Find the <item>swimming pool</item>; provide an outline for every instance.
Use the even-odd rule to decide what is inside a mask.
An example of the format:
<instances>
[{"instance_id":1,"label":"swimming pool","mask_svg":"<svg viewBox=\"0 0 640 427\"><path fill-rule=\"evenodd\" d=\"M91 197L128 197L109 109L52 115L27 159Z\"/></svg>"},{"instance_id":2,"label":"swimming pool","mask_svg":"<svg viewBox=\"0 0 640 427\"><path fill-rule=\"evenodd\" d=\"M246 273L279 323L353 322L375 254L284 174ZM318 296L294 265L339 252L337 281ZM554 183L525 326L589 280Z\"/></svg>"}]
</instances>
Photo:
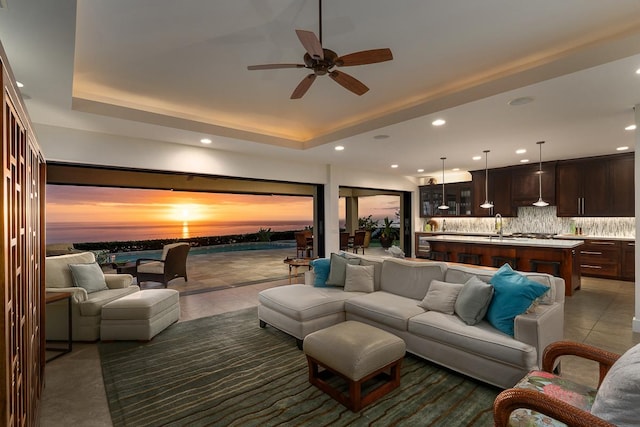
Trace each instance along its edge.
<instances>
[{"instance_id":1,"label":"swimming pool","mask_svg":"<svg viewBox=\"0 0 640 427\"><path fill-rule=\"evenodd\" d=\"M295 248L296 244L294 240L288 241L266 242L248 242L210 246L196 247L192 247L189 252L189 255L194 255L240 251L263 250L284 249ZM141 251L117 253L115 258L115 262L125 262L134 261L140 258L152 258L159 259L162 254L162 250L151 250L147 251Z\"/></svg>"}]
</instances>

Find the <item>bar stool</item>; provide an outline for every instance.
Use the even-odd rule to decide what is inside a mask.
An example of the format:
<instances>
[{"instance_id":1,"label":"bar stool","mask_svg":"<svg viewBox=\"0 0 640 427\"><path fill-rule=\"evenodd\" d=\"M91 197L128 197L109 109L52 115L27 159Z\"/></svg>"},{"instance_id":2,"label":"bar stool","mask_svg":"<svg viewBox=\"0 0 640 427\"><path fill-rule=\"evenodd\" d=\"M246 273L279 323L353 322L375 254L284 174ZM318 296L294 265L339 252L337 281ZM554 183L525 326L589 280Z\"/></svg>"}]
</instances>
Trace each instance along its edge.
<instances>
[{"instance_id":1,"label":"bar stool","mask_svg":"<svg viewBox=\"0 0 640 427\"><path fill-rule=\"evenodd\" d=\"M506 263L510 265L513 269L517 269L517 263L518 259L517 257L497 256L493 256L491 257L492 261L492 266L495 267L499 267L504 264Z\"/></svg>"},{"instance_id":2,"label":"bar stool","mask_svg":"<svg viewBox=\"0 0 640 427\"><path fill-rule=\"evenodd\" d=\"M560 261L539 260L535 259L530 259L530 270L533 272L538 272L538 265L544 265L551 266L554 276L559 277L560 275Z\"/></svg>"},{"instance_id":3,"label":"bar stool","mask_svg":"<svg viewBox=\"0 0 640 427\"><path fill-rule=\"evenodd\" d=\"M450 258L450 252L438 251L431 251L430 250L428 259L436 261L441 261L448 262Z\"/></svg>"},{"instance_id":4,"label":"bar stool","mask_svg":"<svg viewBox=\"0 0 640 427\"><path fill-rule=\"evenodd\" d=\"M477 265L480 265L480 254L460 253L457 256L457 262L462 263Z\"/></svg>"}]
</instances>

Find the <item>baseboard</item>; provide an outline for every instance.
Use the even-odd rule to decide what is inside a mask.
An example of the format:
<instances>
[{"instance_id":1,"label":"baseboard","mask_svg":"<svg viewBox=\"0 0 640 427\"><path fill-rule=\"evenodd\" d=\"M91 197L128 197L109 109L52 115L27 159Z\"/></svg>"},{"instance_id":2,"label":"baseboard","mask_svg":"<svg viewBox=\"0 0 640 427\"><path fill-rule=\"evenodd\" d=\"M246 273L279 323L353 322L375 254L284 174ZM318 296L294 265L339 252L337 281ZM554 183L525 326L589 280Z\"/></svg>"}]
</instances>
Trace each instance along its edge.
<instances>
[{"instance_id":1,"label":"baseboard","mask_svg":"<svg viewBox=\"0 0 640 427\"><path fill-rule=\"evenodd\" d=\"M632 331L638 333L640 333L640 318L636 317L634 317L632 323Z\"/></svg>"}]
</instances>

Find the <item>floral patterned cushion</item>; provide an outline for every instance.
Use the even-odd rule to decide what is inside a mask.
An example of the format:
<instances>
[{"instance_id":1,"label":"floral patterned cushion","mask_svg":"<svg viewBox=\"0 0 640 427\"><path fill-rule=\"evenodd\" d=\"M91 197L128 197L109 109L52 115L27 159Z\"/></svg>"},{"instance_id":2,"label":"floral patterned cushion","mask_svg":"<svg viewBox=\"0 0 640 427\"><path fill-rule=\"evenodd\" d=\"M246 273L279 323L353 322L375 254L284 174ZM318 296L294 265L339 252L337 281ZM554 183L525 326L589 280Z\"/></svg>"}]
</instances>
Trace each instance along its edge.
<instances>
[{"instance_id":1,"label":"floral patterned cushion","mask_svg":"<svg viewBox=\"0 0 640 427\"><path fill-rule=\"evenodd\" d=\"M532 371L519 382L515 387L534 390L556 398L585 411L590 411L592 405L596 396L597 390L590 387L578 384L544 371ZM543 414L527 409L516 409L512 414L510 418L509 425L513 427L556 426L562 426L566 427L566 425Z\"/></svg>"}]
</instances>

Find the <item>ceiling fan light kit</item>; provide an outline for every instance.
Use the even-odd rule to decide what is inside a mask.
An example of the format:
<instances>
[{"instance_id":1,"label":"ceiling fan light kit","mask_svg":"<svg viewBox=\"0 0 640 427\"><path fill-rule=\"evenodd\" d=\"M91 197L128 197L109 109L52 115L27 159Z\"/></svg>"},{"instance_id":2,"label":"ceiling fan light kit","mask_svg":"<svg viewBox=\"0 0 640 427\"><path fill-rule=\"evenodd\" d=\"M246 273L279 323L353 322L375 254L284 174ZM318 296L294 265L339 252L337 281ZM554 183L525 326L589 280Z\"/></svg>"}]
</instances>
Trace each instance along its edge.
<instances>
[{"instance_id":1,"label":"ceiling fan light kit","mask_svg":"<svg viewBox=\"0 0 640 427\"><path fill-rule=\"evenodd\" d=\"M312 31L302 30L294 30L306 52L303 58L304 64L268 64L247 66L248 70L266 70L290 68L306 68L314 71L302 80L294 90L290 98L298 99L305 95L317 76L329 75L335 82L359 96L367 92L369 88L357 79L348 74L334 69L336 67L356 66L377 63L392 60L393 56L390 49L386 48L361 51L341 56L332 50L323 48L322 43L322 1L319 0L319 39Z\"/></svg>"},{"instance_id":2,"label":"ceiling fan light kit","mask_svg":"<svg viewBox=\"0 0 640 427\"><path fill-rule=\"evenodd\" d=\"M542 200L542 186L541 181L542 173L542 154L541 149L542 151L542 145L546 142L542 141L536 142L539 146L540 155L538 175L539 179L539 197L538 201L534 202L532 206L540 207L544 207L549 205L550 204Z\"/></svg>"}]
</instances>

